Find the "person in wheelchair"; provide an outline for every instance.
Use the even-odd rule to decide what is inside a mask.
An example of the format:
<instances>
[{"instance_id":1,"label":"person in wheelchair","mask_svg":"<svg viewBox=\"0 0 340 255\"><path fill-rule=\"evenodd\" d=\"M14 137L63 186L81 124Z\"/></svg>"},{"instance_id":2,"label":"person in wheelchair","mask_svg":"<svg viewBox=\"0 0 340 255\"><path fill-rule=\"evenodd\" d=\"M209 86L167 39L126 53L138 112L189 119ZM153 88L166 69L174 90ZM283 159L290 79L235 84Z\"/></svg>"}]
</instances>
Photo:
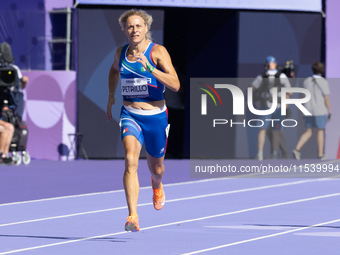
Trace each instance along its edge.
<instances>
[{"instance_id":1,"label":"person in wheelchair","mask_svg":"<svg viewBox=\"0 0 340 255\"><path fill-rule=\"evenodd\" d=\"M12 164L12 159L9 155L9 151L12 139L14 132L14 126L10 123L0 120L0 164Z\"/></svg>"}]
</instances>

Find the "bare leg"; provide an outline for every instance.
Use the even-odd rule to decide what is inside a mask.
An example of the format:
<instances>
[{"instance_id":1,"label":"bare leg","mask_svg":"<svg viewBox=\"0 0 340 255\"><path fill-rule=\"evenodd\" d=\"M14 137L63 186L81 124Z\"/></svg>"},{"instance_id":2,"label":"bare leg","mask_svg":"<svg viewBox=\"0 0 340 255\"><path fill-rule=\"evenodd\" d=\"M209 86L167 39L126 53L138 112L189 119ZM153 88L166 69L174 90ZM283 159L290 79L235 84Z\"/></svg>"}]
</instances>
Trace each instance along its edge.
<instances>
[{"instance_id":1,"label":"bare leg","mask_svg":"<svg viewBox=\"0 0 340 255\"><path fill-rule=\"evenodd\" d=\"M147 158L148 166L152 176L153 199L153 204L155 209L158 210L162 209L165 203L165 196L162 183L162 179L164 172L165 168L163 164L164 156L160 158L155 158L147 154Z\"/></svg>"},{"instance_id":2,"label":"bare leg","mask_svg":"<svg viewBox=\"0 0 340 255\"><path fill-rule=\"evenodd\" d=\"M127 136L123 138L123 145L125 153L125 170L123 180L128 209L130 214L128 215L137 214L137 207L139 192L139 186L138 173L137 173L139 157L140 155L141 145L137 139L133 136Z\"/></svg>"},{"instance_id":3,"label":"bare leg","mask_svg":"<svg viewBox=\"0 0 340 255\"><path fill-rule=\"evenodd\" d=\"M266 133L268 140L269 138L270 146L270 151L271 149L270 153L273 154L273 149L274 151L273 146L273 138L272 131L271 127L269 127L266 129Z\"/></svg>"},{"instance_id":4,"label":"bare leg","mask_svg":"<svg viewBox=\"0 0 340 255\"><path fill-rule=\"evenodd\" d=\"M274 152L278 153L278 151L280 143L280 130L272 130L273 151L274 154Z\"/></svg>"},{"instance_id":5,"label":"bare leg","mask_svg":"<svg viewBox=\"0 0 340 255\"><path fill-rule=\"evenodd\" d=\"M306 132L302 134L302 135L299 140L296 146L296 150L300 151L304 144L309 140L312 135L312 130L311 128L307 128Z\"/></svg>"},{"instance_id":6,"label":"bare leg","mask_svg":"<svg viewBox=\"0 0 340 255\"><path fill-rule=\"evenodd\" d=\"M279 132L280 136L280 146L279 146L282 152L282 157L285 158L289 158L289 154L287 149L285 136L285 132L284 130L280 130Z\"/></svg>"},{"instance_id":7,"label":"bare leg","mask_svg":"<svg viewBox=\"0 0 340 255\"><path fill-rule=\"evenodd\" d=\"M258 134L258 151L263 151L265 140L266 130L264 129L260 129L259 133Z\"/></svg>"},{"instance_id":8,"label":"bare leg","mask_svg":"<svg viewBox=\"0 0 340 255\"><path fill-rule=\"evenodd\" d=\"M160 158L155 158L151 156L147 153L147 160L148 166L152 176L153 180L153 188L155 189L159 189L164 172L165 168L163 163L164 159L164 156Z\"/></svg>"},{"instance_id":9,"label":"bare leg","mask_svg":"<svg viewBox=\"0 0 340 255\"><path fill-rule=\"evenodd\" d=\"M317 133L317 137L318 153L318 157L320 157L320 159L323 155L324 157L324 129L318 129Z\"/></svg>"},{"instance_id":10,"label":"bare leg","mask_svg":"<svg viewBox=\"0 0 340 255\"><path fill-rule=\"evenodd\" d=\"M3 153L5 152L6 148L6 146L9 134L6 130L3 130L0 134L0 152Z\"/></svg>"},{"instance_id":11,"label":"bare leg","mask_svg":"<svg viewBox=\"0 0 340 255\"><path fill-rule=\"evenodd\" d=\"M11 124L9 122L7 126L6 124L6 130L8 134L6 141L5 146L3 153L6 154L10 153L9 152L9 149L11 144L14 132L14 126Z\"/></svg>"},{"instance_id":12,"label":"bare leg","mask_svg":"<svg viewBox=\"0 0 340 255\"><path fill-rule=\"evenodd\" d=\"M12 139L14 132L14 126L11 124L7 122L1 121L1 125L0 142L0 151L5 155L9 153L9 150Z\"/></svg>"}]
</instances>

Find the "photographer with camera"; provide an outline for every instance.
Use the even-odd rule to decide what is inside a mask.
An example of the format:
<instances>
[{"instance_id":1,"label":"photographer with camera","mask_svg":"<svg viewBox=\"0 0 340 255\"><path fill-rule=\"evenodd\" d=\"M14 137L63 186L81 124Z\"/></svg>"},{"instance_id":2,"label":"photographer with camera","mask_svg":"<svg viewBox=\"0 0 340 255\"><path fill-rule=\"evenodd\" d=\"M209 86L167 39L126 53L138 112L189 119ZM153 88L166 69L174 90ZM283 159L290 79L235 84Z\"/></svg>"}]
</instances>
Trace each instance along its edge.
<instances>
[{"instance_id":1,"label":"photographer with camera","mask_svg":"<svg viewBox=\"0 0 340 255\"><path fill-rule=\"evenodd\" d=\"M1 92L0 99L0 106L2 107L4 100L8 100L9 104L14 107L15 111L21 118L22 116L24 106L22 89L24 89L29 80L27 76L23 76L18 66L14 64L14 58L12 53L11 46L6 42L0 43L0 94Z\"/></svg>"},{"instance_id":2,"label":"photographer with camera","mask_svg":"<svg viewBox=\"0 0 340 255\"><path fill-rule=\"evenodd\" d=\"M272 136L272 158L278 158L278 151L280 144L280 130L283 130L283 126L281 125L281 121L285 118L281 114L281 87L291 87L288 77L277 69L277 63L276 59L272 56L268 56L265 60L265 70L262 74L257 76L255 80L252 83L252 87L254 91L254 95L260 100L261 110L266 110L271 108L272 104L273 92L273 88L276 87L278 91L278 102L277 107L273 113L268 115L258 117L265 123L260 128L258 135L258 151L256 159L263 160L263 150L265 142L265 138L268 128L272 129L271 130ZM273 122L268 121L264 121L267 119L275 119L275 125L270 124ZM287 95L288 97L292 95ZM270 128L269 125L272 125Z\"/></svg>"},{"instance_id":3,"label":"photographer with camera","mask_svg":"<svg viewBox=\"0 0 340 255\"><path fill-rule=\"evenodd\" d=\"M12 159L9 155L10 148L12 143L16 123L15 114L21 120L24 105L23 98L23 94L21 90L25 88L28 81L28 76L23 76L18 66L14 65L14 58L12 54L11 46L6 42L0 43L0 110L1 108L0 117L0 164L12 164Z\"/></svg>"}]
</instances>

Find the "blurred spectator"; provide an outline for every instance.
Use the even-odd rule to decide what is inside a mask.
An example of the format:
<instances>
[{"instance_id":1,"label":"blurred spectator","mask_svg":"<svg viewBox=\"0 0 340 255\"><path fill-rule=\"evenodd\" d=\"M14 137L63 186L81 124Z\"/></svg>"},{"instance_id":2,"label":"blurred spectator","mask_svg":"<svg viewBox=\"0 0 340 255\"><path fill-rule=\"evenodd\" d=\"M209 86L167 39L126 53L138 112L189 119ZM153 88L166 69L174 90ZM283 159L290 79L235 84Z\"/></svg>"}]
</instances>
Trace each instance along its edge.
<instances>
[{"instance_id":1,"label":"blurred spectator","mask_svg":"<svg viewBox=\"0 0 340 255\"><path fill-rule=\"evenodd\" d=\"M265 138L267 129L270 128L272 137L272 158L278 158L278 151L280 144L280 130L283 130L283 126L281 124L283 117L281 114L281 87L291 87L288 77L277 69L277 63L276 59L272 56L268 56L265 60L265 72L257 76L252 85L254 91L254 95L260 100L261 110L266 110L271 108L272 104L273 92L273 88L277 87L278 91L278 102L277 107L273 113L268 115L260 116L259 117L262 121L264 123L260 130L258 134L258 153L256 157L259 160L263 160L263 150L265 142ZM273 125L271 121L266 121L266 119L276 119ZM285 142L280 145L285 147Z\"/></svg>"},{"instance_id":2,"label":"blurred spectator","mask_svg":"<svg viewBox=\"0 0 340 255\"><path fill-rule=\"evenodd\" d=\"M322 75L324 72L324 66L321 62L317 62L313 63L312 68L314 75L306 79L303 84L305 89L309 90L311 94L311 98L305 105L306 109L313 115L311 116L305 116L305 125L307 129L302 135L297 143L296 147L293 151L293 155L295 159L301 159L301 154L300 150L309 139L312 135L312 128L317 128L317 134L318 158L325 161L324 152L324 139L325 134L324 130L327 123L331 118L331 110L329 97L330 91L329 86L327 80L322 77Z\"/></svg>"}]
</instances>

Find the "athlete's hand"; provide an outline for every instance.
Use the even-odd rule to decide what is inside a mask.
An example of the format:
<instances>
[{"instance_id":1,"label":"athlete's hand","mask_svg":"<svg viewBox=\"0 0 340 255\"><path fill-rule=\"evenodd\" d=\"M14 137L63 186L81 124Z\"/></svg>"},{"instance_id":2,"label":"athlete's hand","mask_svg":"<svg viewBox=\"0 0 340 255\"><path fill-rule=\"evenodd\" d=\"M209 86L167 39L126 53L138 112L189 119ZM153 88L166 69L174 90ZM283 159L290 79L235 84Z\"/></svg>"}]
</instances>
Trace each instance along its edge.
<instances>
[{"instance_id":1,"label":"athlete's hand","mask_svg":"<svg viewBox=\"0 0 340 255\"><path fill-rule=\"evenodd\" d=\"M141 63L145 69L147 69L147 65L146 64L148 61L144 54L142 53L138 53L133 56L135 57L137 62Z\"/></svg>"},{"instance_id":2,"label":"athlete's hand","mask_svg":"<svg viewBox=\"0 0 340 255\"><path fill-rule=\"evenodd\" d=\"M109 94L107 108L107 120L111 120L112 118L112 107L115 103L115 95L113 94Z\"/></svg>"}]
</instances>

